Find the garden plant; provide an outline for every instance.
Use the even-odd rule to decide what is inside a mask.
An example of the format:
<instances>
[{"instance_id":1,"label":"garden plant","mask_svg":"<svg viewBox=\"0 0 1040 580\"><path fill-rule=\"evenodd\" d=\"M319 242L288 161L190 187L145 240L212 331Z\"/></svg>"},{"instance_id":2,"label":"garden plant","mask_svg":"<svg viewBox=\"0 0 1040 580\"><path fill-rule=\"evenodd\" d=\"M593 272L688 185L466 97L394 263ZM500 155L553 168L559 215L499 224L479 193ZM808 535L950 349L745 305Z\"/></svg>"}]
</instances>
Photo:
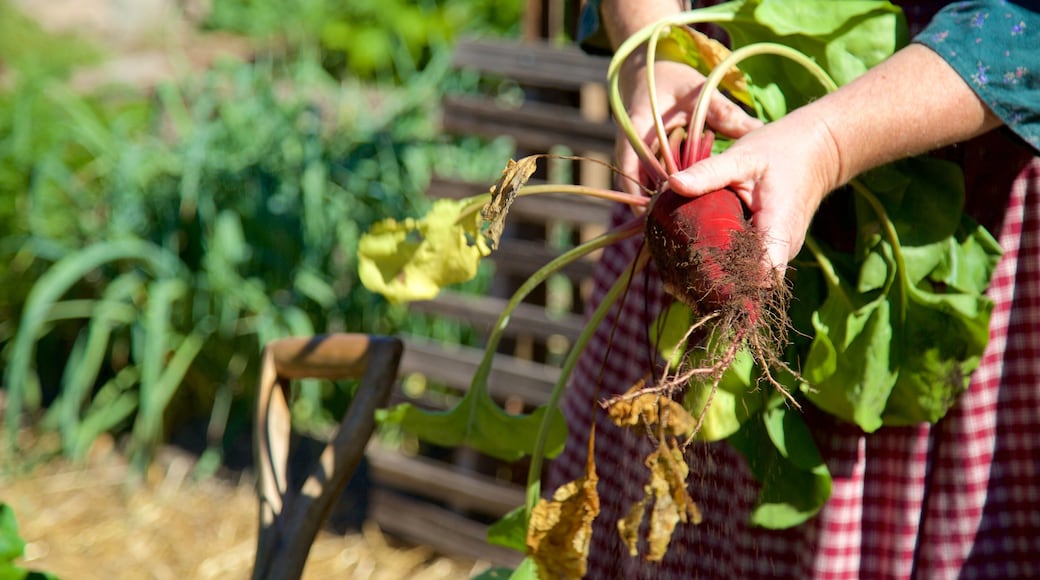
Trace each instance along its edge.
<instances>
[{"instance_id":1,"label":"garden plant","mask_svg":"<svg viewBox=\"0 0 1040 580\"><path fill-rule=\"evenodd\" d=\"M782 277L762 267L761 235L747 223L747 209L726 189L691 201L670 193L667 176L729 145L705 128L707 95L719 87L767 123L857 77L908 42L901 11L887 2L741 0L686 13L649 26L619 47L609 69L611 106L616 120L642 161L642 175L618 177L639 182L643 196L579 186L526 185L542 155L512 161L486 195L459 201L437 201L425 218L377 222L360 241L362 282L396 302L433 297L442 287L471 278L480 260L496 248L510 205L518 198L552 192L602 197L632 206L633 220L554 259L518 289L487 341L486 355L462 401L447 411L426 411L405 403L379 417L440 446L470 446L503 460L531 456L526 504L492 527L491 541L523 551L528 557L512 577L576 577L582 574L598 502L592 432L586 476L543 496L540 486L542 460L561 451L567 429L556 405L580 353L611 307L625 298L628 283L652 262L674 301L647 332L653 337L659 363L626 395L587 404L603 408L617 425L644 433L657 444L649 458L647 495L617 527L635 555L652 560L663 558L676 525L695 525L700 517L696 499L687 493L685 451L700 442L724 440L743 454L761 487L751 523L775 529L796 526L814 515L829 497L832 479L800 412L808 404L872 432L883 426L938 421L963 392L987 342L991 303L984 294L1000 251L992 236L963 213L963 180L956 166L924 155L865 173L829 198L806 238L805 248ZM514 306L564 264L626 237L643 235L643 250L594 311L563 364L560 377L547 405L525 415L508 415L489 396L487 384L493 354ZM634 132L619 93L619 71L624 61L643 49L649 65L662 58L685 63L707 75L707 82L685 128L668 133L651 92L659 149L652 152ZM702 36L691 25L716 23L730 35L732 52ZM653 66L646 66L649 87L654 87Z\"/></svg>"}]
</instances>

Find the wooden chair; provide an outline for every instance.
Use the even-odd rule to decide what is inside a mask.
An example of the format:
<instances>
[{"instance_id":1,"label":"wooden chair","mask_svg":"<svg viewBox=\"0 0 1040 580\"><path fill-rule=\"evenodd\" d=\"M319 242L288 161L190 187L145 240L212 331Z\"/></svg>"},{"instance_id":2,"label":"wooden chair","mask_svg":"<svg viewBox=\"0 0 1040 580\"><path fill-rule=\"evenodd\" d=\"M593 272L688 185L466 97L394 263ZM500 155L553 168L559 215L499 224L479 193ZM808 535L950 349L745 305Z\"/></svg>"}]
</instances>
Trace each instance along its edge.
<instances>
[{"instance_id":1,"label":"wooden chair","mask_svg":"<svg viewBox=\"0 0 1040 580\"><path fill-rule=\"evenodd\" d=\"M387 403L396 378L403 347L397 338L342 333L323 336L279 339L266 345L262 358L254 429L258 471L259 530L253 580L300 578L310 548L330 509L357 467L375 427L374 411ZM336 432L308 474L298 494L290 487L288 468L291 425L289 403L290 381L304 378L341 379L361 379L348 410Z\"/></svg>"}]
</instances>

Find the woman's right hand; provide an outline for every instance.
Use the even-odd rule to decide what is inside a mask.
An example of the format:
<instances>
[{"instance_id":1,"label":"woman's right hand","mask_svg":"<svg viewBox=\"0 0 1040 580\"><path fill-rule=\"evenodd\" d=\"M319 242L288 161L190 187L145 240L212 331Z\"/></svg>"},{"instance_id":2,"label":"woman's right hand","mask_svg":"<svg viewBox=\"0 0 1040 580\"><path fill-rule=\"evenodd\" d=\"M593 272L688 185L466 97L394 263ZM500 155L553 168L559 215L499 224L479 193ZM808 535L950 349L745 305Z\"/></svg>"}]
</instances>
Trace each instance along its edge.
<instances>
[{"instance_id":1,"label":"woman's right hand","mask_svg":"<svg viewBox=\"0 0 1040 580\"><path fill-rule=\"evenodd\" d=\"M704 76L686 64L659 60L654 66L656 90L658 105L667 133L678 127L685 127L705 80ZM636 132L652 152L657 150L657 135L654 125L654 118L649 103L649 91L646 79L646 71L643 59L635 55L621 68L620 87L623 100ZM709 102L707 125L718 134L735 139L762 125L761 121L745 113L743 109L720 93L716 93ZM642 183L646 183L639 158L624 134L619 131L616 143L616 160L624 176L637 179ZM620 185L623 190L634 194L641 189L630 179L622 177Z\"/></svg>"}]
</instances>

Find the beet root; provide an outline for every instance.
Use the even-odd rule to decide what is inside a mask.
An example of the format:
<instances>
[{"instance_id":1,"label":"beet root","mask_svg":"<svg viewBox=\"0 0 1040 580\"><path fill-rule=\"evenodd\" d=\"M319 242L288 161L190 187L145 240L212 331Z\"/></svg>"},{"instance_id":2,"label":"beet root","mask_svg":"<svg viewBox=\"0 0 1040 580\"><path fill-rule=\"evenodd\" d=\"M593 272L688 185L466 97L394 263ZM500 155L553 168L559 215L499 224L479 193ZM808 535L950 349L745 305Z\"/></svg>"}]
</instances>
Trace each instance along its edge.
<instances>
[{"instance_id":1,"label":"beet root","mask_svg":"<svg viewBox=\"0 0 1040 580\"><path fill-rule=\"evenodd\" d=\"M670 294L698 312L705 313L717 312L730 313L736 309L745 311L752 323L758 318L762 300L768 299L770 281L762 266L764 250L760 237L747 221L743 204L733 191L723 189L694 198L683 196L665 188L657 196L648 212L646 234L648 248L666 289Z\"/></svg>"}]
</instances>

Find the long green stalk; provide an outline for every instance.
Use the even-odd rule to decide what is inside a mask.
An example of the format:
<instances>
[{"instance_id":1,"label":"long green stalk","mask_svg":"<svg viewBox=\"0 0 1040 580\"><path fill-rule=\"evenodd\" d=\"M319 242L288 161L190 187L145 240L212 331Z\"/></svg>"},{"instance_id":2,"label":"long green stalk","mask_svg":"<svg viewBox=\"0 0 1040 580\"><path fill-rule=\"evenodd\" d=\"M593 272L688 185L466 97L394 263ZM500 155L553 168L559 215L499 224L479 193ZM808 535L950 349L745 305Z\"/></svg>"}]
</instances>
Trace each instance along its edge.
<instances>
[{"instance_id":1,"label":"long green stalk","mask_svg":"<svg viewBox=\"0 0 1040 580\"><path fill-rule=\"evenodd\" d=\"M544 184L540 185L524 186L517 191L516 196L521 197L559 193L564 194L579 195L627 204L633 207L646 207L650 201L647 196L634 195L619 191L609 189L570 184ZM478 196L467 206L460 211L457 222L462 222L481 209L487 202L488 193Z\"/></svg>"},{"instance_id":2,"label":"long green stalk","mask_svg":"<svg viewBox=\"0 0 1040 580\"><path fill-rule=\"evenodd\" d=\"M183 264L171 253L149 242L137 240L122 240L96 244L78 252L69 255L53 265L34 285L28 296L15 339L9 365L4 375L8 397L5 416L8 444L13 445L24 403L36 383L30 379L33 356L33 348L48 319L48 313L55 303L78 281L89 272L104 264L120 260L131 260L141 262L160 275L175 277L182 272Z\"/></svg>"},{"instance_id":3,"label":"long green stalk","mask_svg":"<svg viewBox=\"0 0 1040 580\"><path fill-rule=\"evenodd\" d=\"M820 65L800 51L781 44L763 42L749 45L736 50L720 62L708 75L695 103L690 125L693 151L699 151L701 139L706 121L709 100L720 85L726 74L744 60L758 55L773 55L787 58L801 65L817 79L828 93L837 88L837 84Z\"/></svg>"},{"instance_id":4,"label":"long green stalk","mask_svg":"<svg viewBox=\"0 0 1040 580\"><path fill-rule=\"evenodd\" d=\"M592 252L634 235L642 226L643 222L642 218L636 218L616 229L582 244L558 256L530 276L515 292L508 302L489 335L482 359L471 382L471 388L477 388L478 392L486 392L486 384L491 371L495 352L507 326L512 313L529 294L552 275L567 265Z\"/></svg>"},{"instance_id":5,"label":"long green stalk","mask_svg":"<svg viewBox=\"0 0 1040 580\"><path fill-rule=\"evenodd\" d=\"M633 275L644 269L649 259L649 253L643 249L637 256L632 266L626 270L615 282L608 291L589 319L575 343L570 350L546 405L550 410L556 407L572 372L581 354L601 323L622 294L628 287ZM540 485L544 451L547 442L551 418L551 413L545 413L534 447L528 474L525 508L525 519L529 520L531 512L541 495Z\"/></svg>"},{"instance_id":6,"label":"long green stalk","mask_svg":"<svg viewBox=\"0 0 1040 580\"><path fill-rule=\"evenodd\" d=\"M609 99L611 108L618 124L636 153L648 170L656 173L655 178L660 181L666 179L668 174L650 151L641 136L637 134L621 97L620 88L620 69L635 50L651 39L658 31L670 26L682 26L700 23L733 21L734 15L715 12L709 8L695 11L677 14L663 19L642 29L631 36L618 47L608 67ZM647 61L646 66L652 67L652 63ZM653 85L649 88L653 91Z\"/></svg>"},{"instance_id":7,"label":"long green stalk","mask_svg":"<svg viewBox=\"0 0 1040 580\"><path fill-rule=\"evenodd\" d=\"M854 179L849 182L856 193L866 200L878 217L883 231L891 244L896 271L902 273L906 272L905 260L896 230L881 202L861 181ZM913 287L909 285L905 275L897 275L897 282L901 290L899 297L899 313L900 319L905 319L909 298L909 293L913 291Z\"/></svg>"}]
</instances>

